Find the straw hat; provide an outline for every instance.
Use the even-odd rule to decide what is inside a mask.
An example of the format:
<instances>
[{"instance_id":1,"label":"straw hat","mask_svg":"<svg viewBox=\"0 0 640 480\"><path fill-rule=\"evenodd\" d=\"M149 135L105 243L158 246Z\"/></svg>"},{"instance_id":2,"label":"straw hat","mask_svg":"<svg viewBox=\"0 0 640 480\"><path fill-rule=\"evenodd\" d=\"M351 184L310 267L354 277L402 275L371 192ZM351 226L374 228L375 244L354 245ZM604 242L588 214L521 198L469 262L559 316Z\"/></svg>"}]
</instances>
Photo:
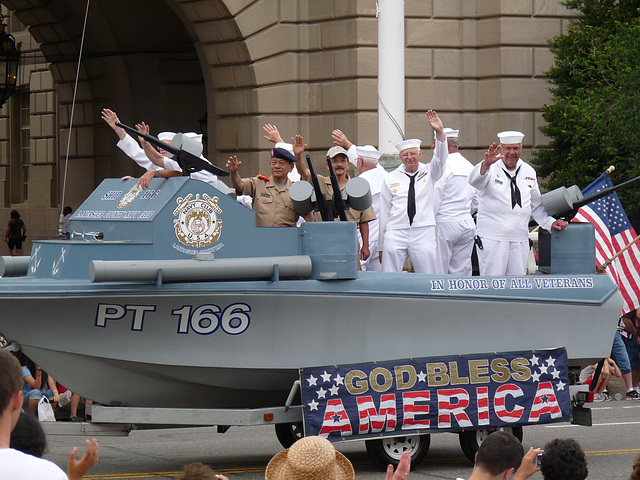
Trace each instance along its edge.
<instances>
[{"instance_id":1,"label":"straw hat","mask_svg":"<svg viewBox=\"0 0 640 480\"><path fill-rule=\"evenodd\" d=\"M349 460L342 454L336 451L332 444L327 439L315 436L301 438L289 448L275 455L268 464L265 474L265 480L354 480L355 476L353 467Z\"/></svg>"}]
</instances>

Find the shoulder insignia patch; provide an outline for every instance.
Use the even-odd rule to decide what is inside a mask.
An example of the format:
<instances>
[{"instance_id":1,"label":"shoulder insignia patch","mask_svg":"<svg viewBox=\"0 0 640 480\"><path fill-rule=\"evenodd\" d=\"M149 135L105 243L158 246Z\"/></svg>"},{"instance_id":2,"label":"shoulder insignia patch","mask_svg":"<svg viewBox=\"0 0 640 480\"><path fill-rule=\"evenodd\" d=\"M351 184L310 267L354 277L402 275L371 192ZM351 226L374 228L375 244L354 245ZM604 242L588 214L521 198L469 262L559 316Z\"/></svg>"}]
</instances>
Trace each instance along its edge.
<instances>
[{"instance_id":1,"label":"shoulder insignia patch","mask_svg":"<svg viewBox=\"0 0 640 480\"><path fill-rule=\"evenodd\" d=\"M269 177L266 176L261 174L258 174L258 178L265 181L269 181Z\"/></svg>"}]
</instances>

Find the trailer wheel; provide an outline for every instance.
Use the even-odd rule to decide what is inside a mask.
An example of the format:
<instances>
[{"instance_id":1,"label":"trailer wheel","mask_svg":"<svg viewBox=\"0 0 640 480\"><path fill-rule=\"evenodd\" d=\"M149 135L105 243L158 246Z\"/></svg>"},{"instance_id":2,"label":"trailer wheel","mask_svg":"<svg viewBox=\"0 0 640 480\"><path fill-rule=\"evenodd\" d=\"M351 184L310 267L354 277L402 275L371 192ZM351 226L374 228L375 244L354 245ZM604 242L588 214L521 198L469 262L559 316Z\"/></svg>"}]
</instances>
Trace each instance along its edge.
<instances>
[{"instance_id":1,"label":"trailer wheel","mask_svg":"<svg viewBox=\"0 0 640 480\"><path fill-rule=\"evenodd\" d=\"M484 429L460 432L459 437L460 445L466 458L473 463L475 460L475 456L481 444L488 435L498 430L501 430L513 434L521 443L523 436L523 429L520 425L513 427L505 427Z\"/></svg>"},{"instance_id":2,"label":"trailer wheel","mask_svg":"<svg viewBox=\"0 0 640 480\"><path fill-rule=\"evenodd\" d=\"M381 470L385 470L389 464L397 466L400 460L402 455L405 451L409 452L412 467L416 466L423 460L427 453L430 445L430 434L415 435L400 437L389 437L366 441L366 448L370 457Z\"/></svg>"},{"instance_id":3,"label":"trailer wheel","mask_svg":"<svg viewBox=\"0 0 640 480\"><path fill-rule=\"evenodd\" d=\"M303 425L300 421L296 423L291 423L275 424L275 429L277 437L279 441L284 448L289 448L291 445L304 436L303 431Z\"/></svg>"}]
</instances>

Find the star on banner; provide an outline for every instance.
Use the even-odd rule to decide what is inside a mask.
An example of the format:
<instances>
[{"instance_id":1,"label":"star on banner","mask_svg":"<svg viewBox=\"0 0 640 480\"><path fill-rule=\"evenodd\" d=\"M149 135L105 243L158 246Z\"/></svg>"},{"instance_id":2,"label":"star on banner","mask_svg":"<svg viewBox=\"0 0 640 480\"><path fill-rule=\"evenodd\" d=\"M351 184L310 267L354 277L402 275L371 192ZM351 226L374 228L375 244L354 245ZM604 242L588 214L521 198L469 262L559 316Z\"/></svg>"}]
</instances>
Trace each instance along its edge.
<instances>
[{"instance_id":1,"label":"star on banner","mask_svg":"<svg viewBox=\"0 0 640 480\"><path fill-rule=\"evenodd\" d=\"M561 379L557 384L557 388L560 392L560 390L564 390L564 388L566 385Z\"/></svg>"},{"instance_id":2,"label":"star on banner","mask_svg":"<svg viewBox=\"0 0 640 480\"><path fill-rule=\"evenodd\" d=\"M552 378L557 379L559 379L559 375L560 373L555 367L551 372Z\"/></svg>"},{"instance_id":3,"label":"star on banner","mask_svg":"<svg viewBox=\"0 0 640 480\"><path fill-rule=\"evenodd\" d=\"M331 374L327 373L326 370L325 370L323 374L321 374L323 381L324 382L326 383L331 381Z\"/></svg>"},{"instance_id":4,"label":"star on banner","mask_svg":"<svg viewBox=\"0 0 640 480\"><path fill-rule=\"evenodd\" d=\"M542 374L533 372L531 376L534 382L539 382L540 376Z\"/></svg>"},{"instance_id":5,"label":"star on banner","mask_svg":"<svg viewBox=\"0 0 640 480\"><path fill-rule=\"evenodd\" d=\"M331 396L335 396L338 395L339 387L338 385L334 385L333 387L329 388L330 393L331 391Z\"/></svg>"},{"instance_id":6,"label":"star on banner","mask_svg":"<svg viewBox=\"0 0 640 480\"><path fill-rule=\"evenodd\" d=\"M555 366L555 359L550 356L549 357L546 361L548 366Z\"/></svg>"},{"instance_id":7,"label":"star on banner","mask_svg":"<svg viewBox=\"0 0 640 480\"><path fill-rule=\"evenodd\" d=\"M426 373L423 372L423 371L419 371L421 372L417 374L418 381L421 382L426 382Z\"/></svg>"},{"instance_id":8,"label":"star on banner","mask_svg":"<svg viewBox=\"0 0 640 480\"><path fill-rule=\"evenodd\" d=\"M538 363L539 357L538 357L534 354L532 354L532 356L530 360L532 365L538 365Z\"/></svg>"},{"instance_id":9,"label":"star on banner","mask_svg":"<svg viewBox=\"0 0 640 480\"><path fill-rule=\"evenodd\" d=\"M309 387L313 386L317 386L316 381L317 383L317 378L312 375L308 378L307 379L308 385Z\"/></svg>"},{"instance_id":10,"label":"star on banner","mask_svg":"<svg viewBox=\"0 0 640 480\"><path fill-rule=\"evenodd\" d=\"M318 398L326 398L326 393L328 392L321 387L317 392Z\"/></svg>"},{"instance_id":11,"label":"star on banner","mask_svg":"<svg viewBox=\"0 0 640 480\"><path fill-rule=\"evenodd\" d=\"M310 408L310 411L318 411L318 407L320 404L314 400L313 400L308 404Z\"/></svg>"},{"instance_id":12,"label":"star on banner","mask_svg":"<svg viewBox=\"0 0 640 480\"><path fill-rule=\"evenodd\" d=\"M344 383L344 377L343 377L339 374L337 374L335 378L336 385L343 385Z\"/></svg>"},{"instance_id":13,"label":"star on banner","mask_svg":"<svg viewBox=\"0 0 640 480\"><path fill-rule=\"evenodd\" d=\"M548 373L548 366L546 365L540 365L540 373L546 373L544 374Z\"/></svg>"}]
</instances>

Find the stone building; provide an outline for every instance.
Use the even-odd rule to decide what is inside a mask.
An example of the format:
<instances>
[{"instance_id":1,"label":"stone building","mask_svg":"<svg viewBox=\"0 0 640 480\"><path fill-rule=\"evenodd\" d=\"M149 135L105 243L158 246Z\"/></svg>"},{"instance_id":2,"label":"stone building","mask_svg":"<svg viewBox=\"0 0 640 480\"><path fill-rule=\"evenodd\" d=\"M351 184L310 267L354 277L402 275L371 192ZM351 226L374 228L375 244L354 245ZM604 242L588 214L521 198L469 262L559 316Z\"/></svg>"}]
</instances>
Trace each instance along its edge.
<instances>
[{"instance_id":1,"label":"stone building","mask_svg":"<svg viewBox=\"0 0 640 480\"><path fill-rule=\"evenodd\" d=\"M22 45L23 59L18 78L19 91L0 110L0 219L8 219L11 208L19 210L29 229L29 239L56 237L62 203L76 208L104 177L139 176L142 171L116 148L116 134L99 118L104 106L116 110L122 122L131 125L145 120L155 133L165 130L201 132L206 134L208 159L222 167L231 153L243 160L242 175L268 171L268 143L263 137L262 124L276 123L285 138L297 133L303 134L316 164L321 168L332 128L340 128L357 144L377 144L377 27L376 0L112 0L87 4L86 0L3 0L3 10L9 30ZM541 121L539 109L549 98L544 73L554 61L546 42L566 29L570 13L556 0L405 0L405 40L406 136L429 139L424 114L429 107L437 110L447 126L460 128L463 153L474 162L501 129L515 129L524 131L527 150L547 143L537 129ZM87 21L80 58L85 12Z\"/></svg>"}]
</instances>

